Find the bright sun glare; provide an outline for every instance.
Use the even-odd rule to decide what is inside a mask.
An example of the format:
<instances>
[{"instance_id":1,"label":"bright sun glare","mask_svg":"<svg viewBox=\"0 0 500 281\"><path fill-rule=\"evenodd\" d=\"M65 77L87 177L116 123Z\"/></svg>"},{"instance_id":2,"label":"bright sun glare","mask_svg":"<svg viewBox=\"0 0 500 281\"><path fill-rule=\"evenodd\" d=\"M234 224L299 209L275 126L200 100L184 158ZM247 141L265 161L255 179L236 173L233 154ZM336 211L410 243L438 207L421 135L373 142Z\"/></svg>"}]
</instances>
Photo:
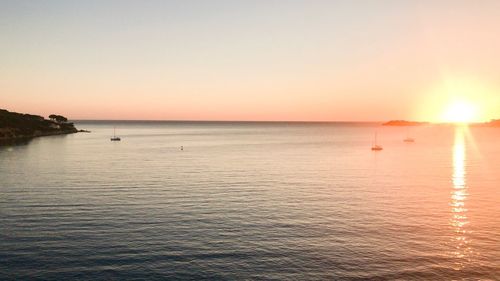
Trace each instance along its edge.
<instances>
[{"instance_id":1,"label":"bright sun glare","mask_svg":"<svg viewBox=\"0 0 500 281\"><path fill-rule=\"evenodd\" d=\"M476 121L478 117L477 115L478 111L476 106L470 102L462 101L457 101L450 104L446 109L443 115L443 121L447 122L458 123L467 123Z\"/></svg>"}]
</instances>

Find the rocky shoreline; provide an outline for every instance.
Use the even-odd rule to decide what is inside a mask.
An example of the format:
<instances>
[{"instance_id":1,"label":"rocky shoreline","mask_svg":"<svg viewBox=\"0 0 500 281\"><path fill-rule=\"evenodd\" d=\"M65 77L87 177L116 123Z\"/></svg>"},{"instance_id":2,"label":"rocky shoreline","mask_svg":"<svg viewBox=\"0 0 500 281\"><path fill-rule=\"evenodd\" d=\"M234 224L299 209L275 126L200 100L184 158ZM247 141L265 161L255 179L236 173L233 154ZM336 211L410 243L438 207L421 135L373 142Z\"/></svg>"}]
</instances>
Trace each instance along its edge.
<instances>
[{"instance_id":1,"label":"rocky shoreline","mask_svg":"<svg viewBox=\"0 0 500 281\"><path fill-rule=\"evenodd\" d=\"M48 132L40 132L38 131L31 135L24 135L8 134L10 135L0 137L0 144L9 143L14 143L18 141L23 141L28 140L39 137L48 136L62 135L71 134L79 132L78 130L64 130L66 131ZM0 134L2 134L2 129L0 129Z\"/></svg>"}]
</instances>

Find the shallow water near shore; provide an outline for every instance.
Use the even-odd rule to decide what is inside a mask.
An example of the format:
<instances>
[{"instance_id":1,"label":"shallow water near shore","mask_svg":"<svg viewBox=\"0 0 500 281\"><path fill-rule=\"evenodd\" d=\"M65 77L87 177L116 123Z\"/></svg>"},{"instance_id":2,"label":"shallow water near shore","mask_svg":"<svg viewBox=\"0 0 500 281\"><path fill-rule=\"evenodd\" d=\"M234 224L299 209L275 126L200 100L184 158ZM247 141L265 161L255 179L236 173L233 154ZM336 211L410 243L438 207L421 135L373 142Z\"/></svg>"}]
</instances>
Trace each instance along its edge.
<instances>
[{"instance_id":1,"label":"shallow water near shore","mask_svg":"<svg viewBox=\"0 0 500 281\"><path fill-rule=\"evenodd\" d=\"M498 280L500 276L500 172L500 128L432 127L383 127L367 123L273 123L213 122L101 122L79 121L76 126L93 132L37 138L24 145L0 147L0 280L41 280L86 279L94 280L187 279L239 280L244 279L304 280L443 280ZM384 150L376 153L370 150L375 131ZM115 125L122 142L110 142ZM402 140L409 135L417 140L407 144Z\"/></svg>"}]
</instances>

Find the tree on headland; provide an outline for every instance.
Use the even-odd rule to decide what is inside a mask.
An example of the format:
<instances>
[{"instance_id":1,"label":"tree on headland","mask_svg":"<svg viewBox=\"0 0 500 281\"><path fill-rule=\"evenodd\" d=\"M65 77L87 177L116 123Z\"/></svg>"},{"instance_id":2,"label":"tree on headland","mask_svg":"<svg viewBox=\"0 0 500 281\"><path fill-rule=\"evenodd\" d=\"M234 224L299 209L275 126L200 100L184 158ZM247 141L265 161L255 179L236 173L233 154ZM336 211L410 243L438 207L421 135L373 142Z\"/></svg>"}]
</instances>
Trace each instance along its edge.
<instances>
[{"instance_id":1,"label":"tree on headland","mask_svg":"<svg viewBox=\"0 0 500 281\"><path fill-rule=\"evenodd\" d=\"M65 123L69 120L65 117L60 115L51 114L50 116L49 114L49 119L58 123Z\"/></svg>"}]
</instances>

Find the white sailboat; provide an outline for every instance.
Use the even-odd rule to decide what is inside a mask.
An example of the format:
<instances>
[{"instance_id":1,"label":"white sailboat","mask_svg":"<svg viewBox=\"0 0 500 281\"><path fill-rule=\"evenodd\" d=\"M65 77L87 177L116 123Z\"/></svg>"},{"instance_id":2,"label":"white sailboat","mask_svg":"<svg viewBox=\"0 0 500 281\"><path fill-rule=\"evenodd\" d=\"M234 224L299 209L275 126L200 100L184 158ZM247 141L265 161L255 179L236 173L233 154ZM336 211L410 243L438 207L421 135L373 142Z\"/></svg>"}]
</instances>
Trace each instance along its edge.
<instances>
[{"instance_id":1,"label":"white sailboat","mask_svg":"<svg viewBox=\"0 0 500 281\"><path fill-rule=\"evenodd\" d=\"M121 141L121 138L117 136L116 135L116 127L114 127L114 133L112 137L109 139L112 141Z\"/></svg>"},{"instance_id":2,"label":"white sailboat","mask_svg":"<svg viewBox=\"0 0 500 281\"><path fill-rule=\"evenodd\" d=\"M372 144L371 150L374 151L379 151L383 150L383 147L377 144L377 133L376 131L374 138L374 142Z\"/></svg>"}]
</instances>

